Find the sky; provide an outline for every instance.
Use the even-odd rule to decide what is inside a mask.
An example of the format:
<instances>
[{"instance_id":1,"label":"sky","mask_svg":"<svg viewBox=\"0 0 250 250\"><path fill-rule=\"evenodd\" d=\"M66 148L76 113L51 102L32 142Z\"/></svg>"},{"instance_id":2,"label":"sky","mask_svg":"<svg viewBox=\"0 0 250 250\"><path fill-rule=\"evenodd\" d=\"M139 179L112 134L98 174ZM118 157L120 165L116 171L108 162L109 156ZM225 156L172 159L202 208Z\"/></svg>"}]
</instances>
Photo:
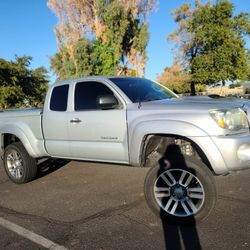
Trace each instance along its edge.
<instances>
[{"instance_id":1,"label":"sky","mask_svg":"<svg viewBox=\"0 0 250 250\"><path fill-rule=\"evenodd\" d=\"M47 6L47 0L0 0L0 57L9 60L14 60L14 55L22 56L27 55L33 57L31 68L43 66L50 71L50 81L53 82L56 78L50 70L50 57L54 55L57 51L55 34L53 30L57 23L57 19L53 12ZM158 74L162 73L165 67L170 66L173 62L173 55L171 51L171 44L168 43L166 38L168 34L175 30L177 26L172 19L171 12L185 2L194 2L194 0L187 1L181 0L159 0L158 10L154 12L150 15L149 22L150 39L147 49L148 60L146 66L145 77L155 81ZM235 7L235 15L241 11L250 12L250 0L231 0ZM248 40L247 46L250 44Z\"/></svg>"}]
</instances>

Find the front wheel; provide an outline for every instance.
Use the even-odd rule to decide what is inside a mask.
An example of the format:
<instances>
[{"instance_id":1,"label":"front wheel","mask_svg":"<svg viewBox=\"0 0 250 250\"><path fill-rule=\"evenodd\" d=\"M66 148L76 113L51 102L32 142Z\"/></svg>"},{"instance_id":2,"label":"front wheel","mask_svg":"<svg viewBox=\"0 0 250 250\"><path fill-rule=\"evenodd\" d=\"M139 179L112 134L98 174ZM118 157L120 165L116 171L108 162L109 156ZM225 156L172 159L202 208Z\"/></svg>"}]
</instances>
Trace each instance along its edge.
<instances>
[{"instance_id":1,"label":"front wheel","mask_svg":"<svg viewBox=\"0 0 250 250\"><path fill-rule=\"evenodd\" d=\"M206 165L199 161L190 157L185 157L185 161L176 159L162 166L158 164L150 169L146 177L144 187L145 197L148 204L155 214L159 216L167 222L181 223L191 223L191 224L204 219L208 217L215 205L217 197L216 187L213 175Z\"/></svg>"},{"instance_id":2,"label":"front wheel","mask_svg":"<svg viewBox=\"0 0 250 250\"><path fill-rule=\"evenodd\" d=\"M15 183L20 184L28 182L35 178L37 171L37 169L36 160L30 156L24 147L21 142L16 142L7 146L4 153L4 164L5 170L9 178Z\"/></svg>"}]
</instances>

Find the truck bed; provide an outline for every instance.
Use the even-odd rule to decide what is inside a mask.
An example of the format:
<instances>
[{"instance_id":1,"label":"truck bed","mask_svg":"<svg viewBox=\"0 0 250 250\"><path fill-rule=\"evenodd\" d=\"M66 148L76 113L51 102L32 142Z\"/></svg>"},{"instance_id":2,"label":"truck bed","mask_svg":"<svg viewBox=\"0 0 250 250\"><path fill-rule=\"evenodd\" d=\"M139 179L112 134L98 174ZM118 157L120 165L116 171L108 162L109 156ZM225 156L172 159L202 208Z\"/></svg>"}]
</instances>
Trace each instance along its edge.
<instances>
[{"instance_id":1,"label":"truck bed","mask_svg":"<svg viewBox=\"0 0 250 250\"><path fill-rule=\"evenodd\" d=\"M33 156L42 156L45 154L44 141L42 129L42 115L43 109L14 109L12 110L8 110L0 112L0 130L2 134L9 134L12 130L13 134L17 134L20 136L17 136L20 140L24 138L24 141L30 142L31 144L31 151Z\"/></svg>"},{"instance_id":2,"label":"truck bed","mask_svg":"<svg viewBox=\"0 0 250 250\"><path fill-rule=\"evenodd\" d=\"M36 116L40 116L42 112L42 109L38 108L32 108L28 109L11 109L3 111L0 112L0 118L8 118L19 117ZM1 123L1 119L0 121Z\"/></svg>"}]
</instances>

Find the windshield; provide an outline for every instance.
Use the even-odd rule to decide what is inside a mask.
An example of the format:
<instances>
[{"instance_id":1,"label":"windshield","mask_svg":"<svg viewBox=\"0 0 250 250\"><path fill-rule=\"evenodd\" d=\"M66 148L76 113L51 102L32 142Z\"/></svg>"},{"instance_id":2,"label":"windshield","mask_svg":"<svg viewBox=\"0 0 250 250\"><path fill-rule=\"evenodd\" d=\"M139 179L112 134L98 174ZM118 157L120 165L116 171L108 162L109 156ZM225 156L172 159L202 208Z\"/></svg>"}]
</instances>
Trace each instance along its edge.
<instances>
[{"instance_id":1,"label":"windshield","mask_svg":"<svg viewBox=\"0 0 250 250\"><path fill-rule=\"evenodd\" d=\"M133 103L140 102L145 102L159 100L165 99L176 98L177 96L171 91L161 85L149 80L141 78L110 78L110 80L118 86L129 98Z\"/></svg>"}]
</instances>

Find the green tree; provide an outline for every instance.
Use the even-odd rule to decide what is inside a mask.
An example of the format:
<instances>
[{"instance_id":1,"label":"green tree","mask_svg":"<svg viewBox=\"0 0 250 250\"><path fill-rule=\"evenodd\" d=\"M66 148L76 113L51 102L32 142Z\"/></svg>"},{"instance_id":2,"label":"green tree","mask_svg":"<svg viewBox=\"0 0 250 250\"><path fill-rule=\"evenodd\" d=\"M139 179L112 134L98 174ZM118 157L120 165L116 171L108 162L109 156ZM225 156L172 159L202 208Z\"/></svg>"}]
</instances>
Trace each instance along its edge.
<instances>
[{"instance_id":1,"label":"green tree","mask_svg":"<svg viewBox=\"0 0 250 250\"><path fill-rule=\"evenodd\" d=\"M212 5L210 1L203 5L198 1L195 2L195 8L191 9L191 4L184 4L174 12L175 20L179 25L177 30L168 36L171 41L176 42L182 54L178 55L184 66L185 70L189 71L191 75L191 93L195 95L195 84L200 83L209 85L221 81L223 85L228 80L246 79L248 70L247 67L247 58L244 37L250 34L250 23L249 14L245 13L241 13L236 16L233 15L234 7L228 0L221 0Z\"/></svg>"},{"instance_id":2,"label":"green tree","mask_svg":"<svg viewBox=\"0 0 250 250\"><path fill-rule=\"evenodd\" d=\"M189 92L189 88L187 83L190 81L190 75L186 74L180 64L174 64L173 66L165 68L163 73L162 73L157 77L157 81L164 85L173 91L177 94L187 93Z\"/></svg>"},{"instance_id":3,"label":"green tree","mask_svg":"<svg viewBox=\"0 0 250 250\"><path fill-rule=\"evenodd\" d=\"M177 94L186 94L190 93L190 89L188 84L190 81L191 75L184 71L184 70L180 64L176 63L173 66L165 68L163 73L162 73L157 77L157 81L164 85L173 91ZM202 92L206 91L206 88L201 84L197 84L196 87L197 92Z\"/></svg>"},{"instance_id":4,"label":"green tree","mask_svg":"<svg viewBox=\"0 0 250 250\"><path fill-rule=\"evenodd\" d=\"M98 40L97 39L94 43L94 48L92 58L92 65L94 65L94 69L93 74L96 75L112 75L116 74L118 66L117 67L117 62L114 57L114 49L106 44L103 43Z\"/></svg>"},{"instance_id":5,"label":"green tree","mask_svg":"<svg viewBox=\"0 0 250 250\"><path fill-rule=\"evenodd\" d=\"M32 58L28 56L19 57L15 55L15 61L8 61L0 57L0 108L4 109L12 107L22 107L41 106L43 103L47 88L48 84L47 70L45 68L41 67L32 70L29 68Z\"/></svg>"},{"instance_id":6,"label":"green tree","mask_svg":"<svg viewBox=\"0 0 250 250\"><path fill-rule=\"evenodd\" d=\"M194 81L206 84L213 84L219 81L222 81L224 87L226 81L233 81L239 79L243 80L247 78L248 68L247 55L245 47L244 35L250 35L250 23L249 14L241 13L237 16L233 16L234 7L229 1L224 0L208 8L203 7L195 13L193 18L188 27L193 32L197 42L200 46L200 52L192 59L191 64L192 77Z\"/></svg>"},{"instance_id":7,"label":"green tree","mask_svg":"<svg viewBox=\"0 0 250 250\"><path fill-rule=\"evenodd\" d=\"M248 48L247 52L248 66L248 75L247 80L249 80L250 82L250 51Z\"/></svg>"},{"instance_id":8,"label":"green tree","mask_svg":"<svg viewBox=\"0 0 250 250\"><path fill-rule=\"evenodd\" d=\"M117 62L114 62L114 50L106 45L97 40L92 41L88 39L80 39L73 48L74 60L70 57L67 49L63 48L58 52L51 59L51 67L54 72L58 75L58 79L62 79L76 77L92 75L114 75L118 68Z\"/></svg>"},{"instance_id":9,"label":"green tree","mask_svg":"<svg viewBox=\"0 0 250 250\"><path fill-rule=\"evenodd\" d=\"M146 21L146 17L158 0L148 0L144 1L140 0L127 1L119 0L115 1L111 0L49 0L48 5L58 16L59 22L56 28L56 34L60 51L51 59L51 67L58 75L60 79L66 76L74 77L80 74L84 75L89 74L125 74L134 72L138 75L143 75L146 59L146 48L149 38L148 26ZM61 66L68 66L66 69ZM77 51L83 54L76 53Z\"/></svg>"}]
</instances>

